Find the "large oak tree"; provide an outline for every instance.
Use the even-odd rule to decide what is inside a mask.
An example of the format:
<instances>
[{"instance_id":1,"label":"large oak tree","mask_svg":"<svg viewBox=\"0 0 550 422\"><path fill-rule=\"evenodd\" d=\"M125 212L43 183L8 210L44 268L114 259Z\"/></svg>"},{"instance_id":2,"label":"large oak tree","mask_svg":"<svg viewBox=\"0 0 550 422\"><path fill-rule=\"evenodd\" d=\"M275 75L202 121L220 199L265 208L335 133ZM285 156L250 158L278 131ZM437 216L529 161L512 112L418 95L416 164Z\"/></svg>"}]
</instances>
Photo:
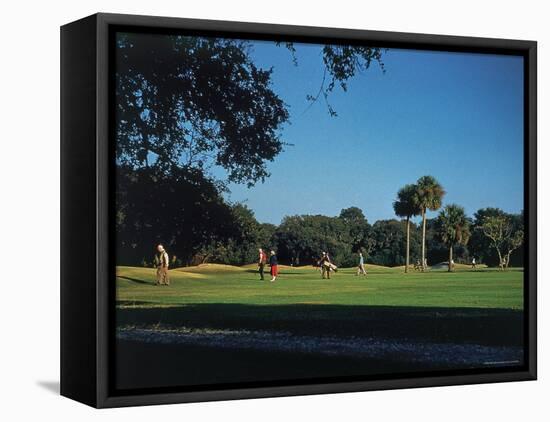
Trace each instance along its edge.
<instances>
[{"instance_id":1,"label":"large oak tree","mask_svg":"<svg viewBox=\"0 0 550 422\"><path fill-rule=\"evenodd\" d=\"M274 90L272 80L273 68L263 69L253 61L252 42L235 39L136 33L128 32L117 35L115 61L115 116L117 180L118 245L126 250L123 255L135 259L154 247L154 242L166 242L185 262L199 249L220 241L219 237L231 227L238 231L242 225L223 222L221 215L231 219L235 215L221 197L229 182L254 185L269 176L267 164L283 151L282 127L290 118L288 107ZM335 115L327 99L330 92L338 85L345 90L347 80L376 61L381 62L382 50L378 48L333 46L322 47L325 78L319 84L331 114ZM203 215L220 213L220 218L210 220L204 225L197 222ZM197 224L202 234L196 237L190 224ZM287 47L296 58L294 44L286 43ZM230 233L227 239L239 238L239 233ZM214 208L210 214L205 211L211 204Z\"/></svg>"}]
</instances>

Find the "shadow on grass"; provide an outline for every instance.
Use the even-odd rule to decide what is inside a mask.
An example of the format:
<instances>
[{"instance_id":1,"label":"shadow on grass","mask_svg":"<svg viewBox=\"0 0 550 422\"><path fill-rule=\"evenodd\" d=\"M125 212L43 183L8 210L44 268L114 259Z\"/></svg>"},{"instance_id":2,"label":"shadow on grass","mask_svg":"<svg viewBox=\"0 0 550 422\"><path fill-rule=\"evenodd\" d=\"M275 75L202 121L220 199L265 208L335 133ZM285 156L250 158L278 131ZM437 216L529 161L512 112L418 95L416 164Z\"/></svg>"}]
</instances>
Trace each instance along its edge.
<instances>
[{"instance_id":1,"label":"shadow on grass","mask_svg":"<svg viewBox=\"0 0 550 422\"><path fill-rule=\"evenodd\" d=\"M283 332L290 333L289 338L298 338L302 335L323 337L337 336L345 342L347 337L352 343L357 337L372 338L377 342L386 343L389 351L387 357L360 358L347 356L265 350L224 348L190 344L150 343L137 340L116 339L116 385L121 389L226 383L308 379L331 377L401 373L447 369L433 357L424 361L415 361L391 352L392 340L439 344L446 343L472 345L472 353L476 353L476 345L499 346L517 348L522 347L523 329L523 312L505 309L413 307L323 305L319 304L271 305L216 304L196 304L167 308L116 308L117 325L158 329L183 327L240 330L246 336L246 330L260 330L268 333Z\"/></svg>"},{"instance_id":2,"label":"shadow on grass","mask_svg":"<svg viewBox=\"0 0 550 422\"><path fill-rule=\"evenodd\" d=\"M120 276L120 275L116 277L118 278L136 283L141 284L151 285L155 285L155 282L138 279L125 276Z\"/></svg>"},{"instance_id":3,"label":"shadow on grass","mask_svg":"<svg viewBox=\"0 0 550 422\"><path fill-rule=\"evenodd\" d=\"M509 268L505 270L500 270L497 268L492 267L478 268L464 268L456 269L450 272L448 271L447 266L443 268L430 268L425 272L442 273L487 273L491 273L496 274L514 272L519 272L523 273L524 272L523 268ZM422 274L422 271L415 270L414 273Z\"/></svg>"},{"instance_id":4,"label":"shadow on grass","mask_svg":"<svg viewBox=\"0 0 550 422\"><path fill-rule=\"evenodd\" d=\"M118 300L117 303L117 307L125 308L129 307L144 306L151 307L152 303L147 301L131 300Z\"/></svg>"},{"instance_id":5,"label":"shadow on grass","mask_svg":"<svg viewBox=\"0 0 550 422\"><path fill-rule=\"evenodd\" d=\"M282 275L305 275L309 274L302 271L291 270L281 269L283 270L279 270L279 274ZM259 271L256 269L249 269L245 270L246 273L250 273L257 274L259 277ZM270 271L269 267L267 267L263 270L265 275L269 275ZM315 273L314 269L310 272ZM303 281L307 281L309 280L305 280Z\"/></svg>"},{"instance_id":6,"label":"shadow on grass","mask_svg":"<svg viewBox=\"0 0 550 422\"><path fill-rule=\"evenodd\" d=\"M523 339L523 311L507 309L386 306L358 306L311 304L273 305L215 304L192 304L162 308L154 306L137 308L126 307L116 309L117 326L136 326L140 327L163 326L171 328L183 327L190 328L209 328L239 330L283 331L298 335L345 336L354 336L408 339L445 343L471 343L487 345L521 346ZM118 302L119 306L135 304ZM139 302L144 306L148 302Z\"/></svg>"}]
</instances>

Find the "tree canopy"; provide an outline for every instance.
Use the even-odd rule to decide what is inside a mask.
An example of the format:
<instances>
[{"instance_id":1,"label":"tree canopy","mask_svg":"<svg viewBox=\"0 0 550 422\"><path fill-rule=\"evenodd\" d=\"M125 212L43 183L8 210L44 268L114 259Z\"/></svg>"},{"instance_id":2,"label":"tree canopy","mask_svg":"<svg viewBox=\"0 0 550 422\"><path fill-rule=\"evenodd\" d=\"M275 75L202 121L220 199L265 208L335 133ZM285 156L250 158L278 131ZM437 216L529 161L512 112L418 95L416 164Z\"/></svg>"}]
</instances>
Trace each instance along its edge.
<instances>
[{"instance_id":1,"label":"tree canopy","mask_svg":"<svg viewBox=\"0 0 550 422\"><path fill-rule=\"evenodd\" d=\"M229 182L254 185L269 176L267 164L278 156L286 145L282 136L282 127L290 118L288 107L273 88L273 68L263 69L254 63L251 41L227 38L119 32L116 39L115 74L116 178L117 240L121 262L147 260L155 243L165 242L181 263L212 259L232 263L248 262L255 253L253 245L274 237L275 226L258 224L250 210L240 204L228 204L223 197ZM346 82L358 72L369 68L372 62L381 63L383 49L367 47L327 45L322 47L324 75L320 90L332 115L336 115L326 100L336 84L347 91ZM294 45L286 42L296 64L298 59Z\"/></svg>"},{"instance_id":2,"label":"tree canopy","mask_svg":"<svg viewBox=\"0 0 550 422\"><path fill-rule=\"evenodd\" d=\"M432 176L423 176L416 182L416 201L422 211L430 210L435 211L441 207L443 198L446 193L440 183Z\"/></svg>"},{"instance_id":3,"label":"tree canopy","mask_svg":"<svg viewBox=\"0 0 550 422\"><path fill-rule=\"evenodd\" d=\"M489 207L481 209L474 213L472 225L472 232L468 247L470 250L471 254L491 266L496 266L500 264L500 258L497 251L493 245L490 238L486 235L482 229L487 220L495 218L502 218L509 223L511 228L518 231L523 231L523 213L517 214L513 214L507 213L498 208ZM524 262L523 253L517 249L512 251L509 257L509 264L516 266L523 266Z\"/></svg>"},{"instance_id":4,"label":"tree canopy","mask_svg":"<svg viewBox=\"0 0 550 422\"><path fill-rule=\"evenodd\" d=\"M397 198L393 204L395 214L400 217L406 218L410 218L417 215L421 214L421 204L417 185L413 184L407 184L400 189L397 194Z\"/></svg>"},{"instance_id":5,"label":"tree canopy","mask_svg":"<svg viewBox=\"0 0 550 422\"><path fill-rule=\"evenodd\" d=\"M499 258L499 266L503 269L508 267L512 253L522 245L524 239L523 222L508 215L502 214L500 215L493 215L485 216L481 224L478 229L487 237L491 245L497 253Z\"/></svg>"},{"instance_id":6,"label":"tree canopy","mask_svg":"<svg viewBox=\"0 0 550 422\"><path fill-rule=\"evenodd\" d=\"M469 239L470 233L469 226L469 222L465 212L464 208L456 204L450 204L445 206L438 216L437 223L439 236L449 250L449 254L448 265L449 271L453 271L453 249L455 245L460 244L466 245Z\"/></svg>"},{"instance_id":7,"label":"tree canopy","mask_svg":"<svg viewBox=\"0 0 550 422\"><path fill-rule=\"evenodd\" d=\"M229 181L252 185L268 176L266 162L272 161L282 150L284 145L280 132L283 124L289 120L288 107L272 88L273 68L263 69L257 66L251 56L252 44L248 41L239 39L124 32L118 34L116 61L116 111L117 159L119 163L137 167L155 165L158 171L168 172L175 166L205 170L210 166L220 166L226 171ZM324 71L331 77L325 87L325 79L320 83L325 100L338 82L343 91L347 90L347 81L361 71L368 69L374 61L382 64L383 49L363 46L325 45L322 50ZM292 43L286 43L297 64L296 51Z\"/></svg>"},{"instance_id":8,"label":"tree canopy","mask_svg":"<svg viewBox=\"0 0 550 422\"><path fill-rule=\"evenodd\" d=\"M270 86L272 69L259 69L248 55L249 47L245 41L211 38L124 33L117 39L116 82L117 162L136 168L153 165L157 171L169 173L174 167L193 168L204 171L213 164L222 167L227 173L229 181L253 184L269 175L265 164L281 152L283 147L279 131L289 117L287 107Z\"/></svg>"}]
</instances>

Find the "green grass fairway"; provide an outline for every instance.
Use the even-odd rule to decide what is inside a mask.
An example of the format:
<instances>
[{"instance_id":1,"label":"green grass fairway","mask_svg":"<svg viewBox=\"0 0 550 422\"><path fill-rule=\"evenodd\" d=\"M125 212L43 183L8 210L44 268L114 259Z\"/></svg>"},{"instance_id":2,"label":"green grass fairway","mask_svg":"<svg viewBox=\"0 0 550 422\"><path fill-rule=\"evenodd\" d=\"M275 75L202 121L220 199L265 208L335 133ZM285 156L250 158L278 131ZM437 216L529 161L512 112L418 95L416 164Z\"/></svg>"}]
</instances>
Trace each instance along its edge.
<instances>
[{"instance_id":1,"label":"green grass fairway","mask_svg":"<svg viewBox=\"0 0 550 422\"><path fill-rule=\"evenodd\" d=\"M260 281L255 266L235 267L211 264L170 270L171 286L155 286L155 269L117 267L116 315L117 331L117 384L119 388L173 386L243 382L331 378L345 375L352 376L484 367L488 365L520 365L523 361L523 272L517 269L504 272L488 269L472 271L462 266L454 273L439 271L403 273L403 269L367 266L368 277L355 276L355 269L342 269L329 280L322 280L318 271L311 267L293 268L283 266L277 282Z\"/></svg>"},{"instance_id":2,"label":"green grass fairway","mask_svg":"<svg viewBox=\"0 0 550 422\"><path fill-rule=\"evenodd\" d=\"M355 269L343 269L332 275L331 280L322 280L318 271L311 267L292 268L284 266L276 283L270 283L266 274L266 281L261 282L254 268L249 266L243 268L211 264L202 266L170 270L171 286L155 286L155 269L124 267L117 267L117 304L124 307L133 306L148 307L214 303L223 304L274 305L303 304L336 305L360 305L426 307L464 307L487 308L523 309L523 274L522 270L512 269L504 272L491 269L470 270L462 268L451 274L445 271L411 272L405 275L402 268L367 267L368 277L355 276Z\"/></svg>"}]
</instances>

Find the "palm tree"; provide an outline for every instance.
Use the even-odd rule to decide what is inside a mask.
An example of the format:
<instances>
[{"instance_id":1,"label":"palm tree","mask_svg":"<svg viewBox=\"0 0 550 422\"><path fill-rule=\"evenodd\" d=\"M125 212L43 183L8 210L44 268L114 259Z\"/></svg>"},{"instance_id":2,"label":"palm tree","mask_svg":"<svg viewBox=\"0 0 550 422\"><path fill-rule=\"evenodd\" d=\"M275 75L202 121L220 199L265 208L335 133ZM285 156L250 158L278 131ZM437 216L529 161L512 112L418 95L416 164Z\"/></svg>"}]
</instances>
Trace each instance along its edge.
<instances>
[{"instance_id":1,"label":"palm tree","mask_svg":"<svg viewBox=\"0 0 550 422\"><path fill-rule=\"evenodd\" d=\"M435 211L441 207L444 194L445 196L445 191L439 182L432 176L421 176L417 182L417 196L422 218L422 244L421 253L422 257L421 266L423 272L425 268L426 249L425 247L426 241L426 214L428 210Z\"/></svg>"},{"instance_id":2,"label":"palm tree","mask_svg":"<svg viewBox=\"0 0 550 422\"><path fill-rule=\"evenodd\" d=\"M408 273L409 262L410 240L410 218L420 214L421 210L419 204L417 194L417 186L413 184L407 184L398 191L396 200L393 204L394 210L397 216L406 218L406 254L405 273Z\"/></svg>"},{"instance_id":3,"label":"palm tree","mask_svg":"<svg viewBox=\"0 0 550 422\"><path fill-rule=\"evenodd\" d=\"M453 269L452 265L453 261L453 246L456 244L461 244L465 245L468 241L470 236L469 223L463 207L455 204L451 204L446 206L441 212L438 218L438 224L439 234L442 240L449 248L449 253L448 270L450 273Z\"/></svg>"}]
</instances>

